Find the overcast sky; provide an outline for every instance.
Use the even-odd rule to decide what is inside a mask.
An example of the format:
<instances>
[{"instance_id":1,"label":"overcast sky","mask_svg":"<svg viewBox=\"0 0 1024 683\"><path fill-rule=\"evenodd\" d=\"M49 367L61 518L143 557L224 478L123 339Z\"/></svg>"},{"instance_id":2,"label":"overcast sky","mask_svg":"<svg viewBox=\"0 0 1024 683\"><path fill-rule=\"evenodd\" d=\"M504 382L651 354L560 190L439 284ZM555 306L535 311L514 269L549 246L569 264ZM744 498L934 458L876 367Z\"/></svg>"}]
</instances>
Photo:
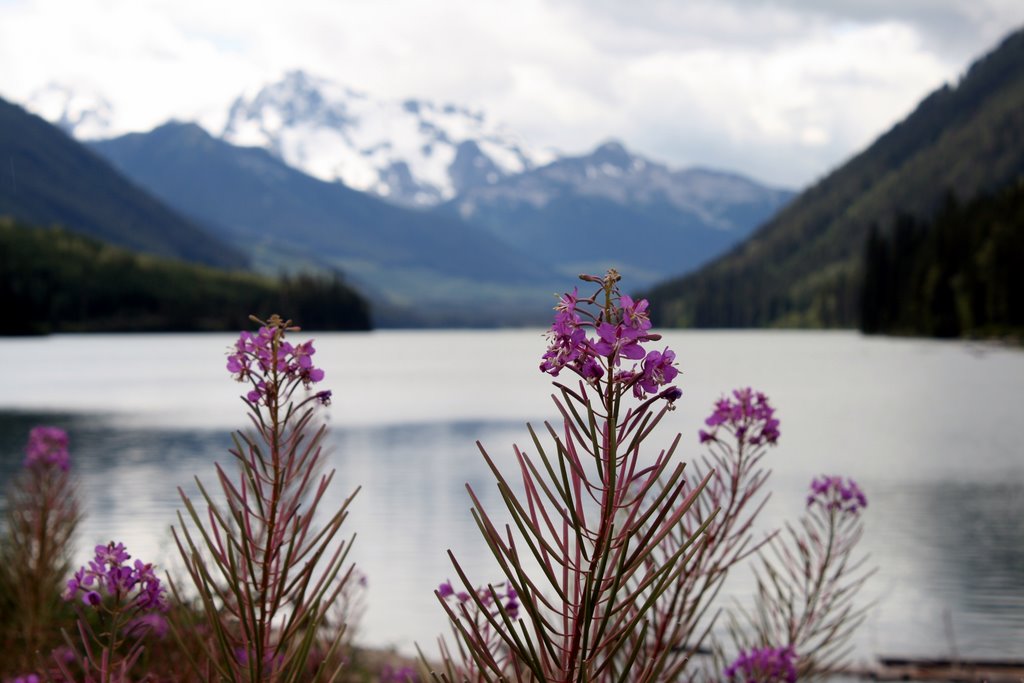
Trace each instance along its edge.
<instances>
[{"instance_id":1,"label":"overcast sky","mask_svg":"<svg viewBox=\"0 0 1024 683\"><path fill-rule=\"evenodd\" d=\"M945 82L955 82L971 62L1024 23L1024 0L462 0L49 0L0 0L0 95L19 102L50 81L102 92L113 104L120 127L144 131L168 119L222 107L235 96L296 67L384 98L418 97L473 106L521 134L528 144L579 153L613 137L646 156L677 166L702 165L738 171L775 185L803 186L826 173L907 114L921 97Z\"/></svg>"}]
</instances>

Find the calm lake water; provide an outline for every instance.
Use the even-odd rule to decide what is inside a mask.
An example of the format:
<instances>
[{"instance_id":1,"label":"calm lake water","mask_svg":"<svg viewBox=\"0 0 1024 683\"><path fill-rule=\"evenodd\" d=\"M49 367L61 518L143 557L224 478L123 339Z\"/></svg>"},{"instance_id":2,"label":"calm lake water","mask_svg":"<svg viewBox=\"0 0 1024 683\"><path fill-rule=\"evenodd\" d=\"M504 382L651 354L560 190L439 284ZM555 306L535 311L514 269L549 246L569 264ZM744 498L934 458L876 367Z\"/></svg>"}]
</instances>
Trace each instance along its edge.
<instances>
[{"instance_id":1,"label":"calm lake water","mask_svg":"<svg viewBox=\"0 0 1024 683\"><path fill-rule=\"evenodd\" d=\"M970 343L866 338L848 332L670 332L664 335L681 360L683 398L663 429L648 442L653 450L667 444L675 431L684 433L683 460L700 453L696 434L714 399L732 388L749 385L769 393L782 421L781 445L770 453L772 499L763 516L766 529L799 515L809 479L822 473L854 476L869 496L864 547L879 570L866 586L865 598L878 602L856 638L858 658L879 654L1009 657L1024 654L1024 400L1024 351ZM493 484L474 444L478 439L501 463L510 464L512 444L528 441L525 424L553 418L549 379L536 370L545 343L539 330L519 331L389 331L360 334L313 334L335 400L328 412L335 503L362 485L346 529L358 534L353 556L369 579L359 637L367 645L393 645L409 653L418 641L429 651L446 622L431 590L453 574L445 553L450 547L480 584L498 577L468 512L467 481L497 510ZM87 516L80 531L79 559L85 559L91 546L114 538L124 541L134 556L175 568L168 531L180 506L177 486L194 493L193 475L212 483L214 461L229 462L230 432L246 425L239 385L231 382L223 363L232 335L62 335L43 339L0 339L0 480L19 467L27 429L42 422L67 428ZM739 600L751 590L741 575L728 589Z\"/></svg>"}]
</instances>

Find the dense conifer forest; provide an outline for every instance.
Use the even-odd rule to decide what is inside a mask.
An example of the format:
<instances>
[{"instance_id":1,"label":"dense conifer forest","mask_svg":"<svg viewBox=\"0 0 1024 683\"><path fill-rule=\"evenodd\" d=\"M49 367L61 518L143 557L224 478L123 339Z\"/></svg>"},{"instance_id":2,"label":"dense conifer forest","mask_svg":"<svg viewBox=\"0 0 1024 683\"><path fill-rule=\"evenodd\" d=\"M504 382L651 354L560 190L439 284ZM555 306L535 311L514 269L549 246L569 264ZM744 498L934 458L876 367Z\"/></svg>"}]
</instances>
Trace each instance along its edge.
<instances>
[{"instance_id":1,"label":"dense conifer forest","mask_svg":"<svg viewBox=\"0 0 1024 683\"><path fill-rule=\"evenodd\" d=\"M35 334L86 331L231 331L250 327L249 313L265 318L273 312L288 316L310 330L362 330L370 328L369 304L338 277L299 275L274 279L248 272L230 271L137 253L57 228L34 228L0 218L0 299L4 309L0 321L0 334Z\"/></svg>"},{"instance_id":2,"label":"dense conifer forest","mask_svg":"<svg viewBox=\"0 0 1024 683\"><path fill-rule=\"evenodd\" d=\"M942 337L1023 335L1024 331L1024 185L1023 181L997 194L978 198L966 204L959 204L951 194L930 220L920 220L902 213L887 230L875 226L869 234L864 259L864 279L861 294L861 330L870 333L912 334Z\"/></svg>"}]
</instances>

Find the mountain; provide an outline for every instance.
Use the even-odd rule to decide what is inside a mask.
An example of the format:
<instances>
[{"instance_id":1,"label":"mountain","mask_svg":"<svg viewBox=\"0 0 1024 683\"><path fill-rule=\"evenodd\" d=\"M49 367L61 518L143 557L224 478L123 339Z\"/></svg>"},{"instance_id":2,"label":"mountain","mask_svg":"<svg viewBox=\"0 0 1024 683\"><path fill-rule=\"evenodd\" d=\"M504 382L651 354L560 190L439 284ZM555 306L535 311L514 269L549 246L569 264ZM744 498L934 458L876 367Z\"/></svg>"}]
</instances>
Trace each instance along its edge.
<instances>
[{"instance_id":1,"label":"mountain","mask_svg":"<svg viewBox=\"0 0 1024 683\"><path fill-rule=\"evenodd\" d=\"M235 99L224 121L206 125L214 135L236 145L262 147L289 165L324 181L340 181L351 188L370 192L395 203L410 206L433 206L473 187L486 186L550 160L552 153L529 149L510 132L487 121L483 114L452 104L437 104L423 99L381 100L300 71L292 71L279 81Z\"/></svg>"},{"instance_id":2,"label":"mountain","mask_svg":"<svg viewBox=\"0 0 1024 683\"><path fill-rule=\"evenodd\" d=\"M961 203L983 193L994 193L1024 177L1024 30L1006 38L993 52L975 62L955 86L946 85L925 98L914 112L855 157L800 195L742 244L693 274L660 284L647 293L660 325L711 327L792 326L856 326L866 238L873 226L884 232L891 230L897 214L928 219L948 194Z\"/></svg>"},{"instance_id":3,"label":"mountain","mask_svg":"<svg viewBox=\"0 0 1024 683\"><path fill-rule=\"evenodd\" d=\"M264 149L238 147L213 137L196 124L170 123L148 132L92 143L92 148L152 193L218 232L219 236L247 250L261 270L339 269L373 298L378 325L512 323L548 309L558 278L553 272L487 234L454 217L403 208L337 183L315 179L289 166Z\"/></svg>"},{"instance_id":4,"label":"mountain","mask_svg":"<svg viewBox=\"0 0 1024 683\"><path fill-rule=\"evenodd\" d=\"M246 251L262 270L340 269L377 302L377 311L398 321L409 320L408 307L431 305L437 319L459 324L498 314L478 303L501 301L521 309L547 310L551 291L560 289L566 277L617 267L641 287L699 266L734 245L793 196L734 174L697 168L676 170L633 153L617 142L606 143L587 155L558 157L524 148L511 134L464 107L413 100L387 102L296 71L248 96L238 97L219 123L204 120L205 131L177 123L147 133L91 142L93 148L148 191ZM115 120L114 112L94 104L102 98L77 94L74 89L51 86L32 101L75 135L90 130L75 121ZM624 250L623 237L642 247Z\"/></svg>"},{"instance_id":5,"label":"mountain","mask_svg":"<svg viewBox=\"0 0 1024 683\"><path fill-rule=\"evenodd\" d=\"M26 112L20 107L0 99L0 216L9 216L25 223L36 225L60 224L73 231L134 250L216 266L241 267L247 262L240 253L173 211L125 178L94 153L42 119Z\"/></svg>"},{"instance_id":6,"label":"mountain","mask_svg":"<svg viewBox=\"0 0 1024 683\"><path fill-rule=\"evenodd\" d=\"M642 286L697 267L737 243L784 205L794 193L764 186L734 174L696 168L676 171L630 152L619 142L608 142L587 155L561 158L547 165L489 184L467 189L439 209L457 215L519 249L535 249L539 258L569 277L580 272L602 272L611 265L630 275L630 281ZM635 247L623 249L626 239Z\"/></svg>"}]
</instances>

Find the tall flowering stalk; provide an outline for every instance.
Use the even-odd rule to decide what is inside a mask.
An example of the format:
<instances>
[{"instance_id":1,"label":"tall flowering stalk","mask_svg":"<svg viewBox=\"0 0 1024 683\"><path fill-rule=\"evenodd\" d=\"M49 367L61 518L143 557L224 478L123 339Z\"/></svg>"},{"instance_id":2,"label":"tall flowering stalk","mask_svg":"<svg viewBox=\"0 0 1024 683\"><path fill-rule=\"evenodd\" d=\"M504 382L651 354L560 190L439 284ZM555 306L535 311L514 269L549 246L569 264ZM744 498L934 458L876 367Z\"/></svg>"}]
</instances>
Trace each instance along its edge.
<instances>
[{"instance_id":1,"label":"tall flowering stalk","mask_svg":"<svg viewBox=\"0 0 1024 683\"><path fill-rule=\"evenodd\" d=\"M71 476L67 434L57 427L39 426L30 431L22 470L13 479L7 493L7 512L0 544L0 643L3 653L0 673L32 668L40 663L49 648L60 643L59 624L70 615L60 598L63 583L70 572L70 553L75 530L81 518L74 483Z\"/></svg>"},{"instance_id":2,"label":"tall flowering stalk","mask_svg":"<svg viewBox=\"0 0 1024 683\"><path fill-rule=\"evenodd\" d=\"M688 570L658 597L649 616L651 626L644 646L653 653L668 648L660 680L676 681L692 654L705 647L718 613L712 609L714 600L732 568L758 551L771 538L768 534L758 541L753 538L752 525L769 497L761 493L770 473L762 464L768 448L776 445L780 436L779 422L767 396L750 388L741 388L718 400L698 436L706 452L689 465L695 479L709 477L707 485L677 527L672 530L647 560L654 568L688 543L695 532L705 529L696 553L690 558Z\"/></svg>"},{"instance_id":3,"label":"tall flowering stalk","mask_svg":"<svg viewBox=\"0 0 1024 683\"><path fill-rule=\"evenodd\" d=\"M796 661L796 654L792 647L766 647L752 648L748 651L742 651L738 657L723 671L727 680L743 683L796 683L798 676Z\"/></svg>"},{"instance_id":4,"label":"tall flowering stalk","mask_svg":"<svg viewBox=\"0 0 1024 683\"><path fill-rule=\"evenodd\" d=\"M63 652L55 653L54 662L64 680L88 683L127 683L132 680L130 673L143 652L144 644L151 632L162 633L167 626L162 615L168 608L165 590L152 565L138 560L128 564L131 558L123 544L112 541L107 544L96 546L94 559L79 569L67 583L63 596L65 600L75 603L78 609L78 640L67 638L71 653L70 662Z\"/></svg>"},{"instance_id":5,"label":"tall flowering stalk","mask_svg":"<svg viewBox=\"0 0 1024 683\"><path fill-rule=\"evenodd\" d=\"M650 330L646 301L635 301L618 291L619 274L612 270L604 277L580 276L597 291L584 297L576 290L561 297L540 369L556 377L566 369L578 377L575 385L556 384L554 400L563 422L559 426L545 425L552 444L546 448L539 434L530 427L535 456L513 447L522 484L519 495L482 446L480 450L494 475L511 522L500 529L468 485L476 521L506 580L518 598L515 618L500 600L497 585L477 591L451 552L452 561L468 599L454 605L440 590L437 594L462 642L463 661L449 662L434 676L440 680L657 681L670 655L670 646L647 648L652 607L685 574L703 526L691 530L689 536L653 564L649 560L680 524L711 475L691 486L683 478L684 464L672 464L678 437L655 457L641 458L642 444L682 392L671 384L678 374L674 352L667 348L647 350L644 346L661 338ZM495 633L500 640L499 658L492 640Z\"/></svg>"},{"instance_id":6,"label":"tall flowering stalk","mask_svg":"<svg viewBox=\"0 0 1024 683\"><path fill-rule=\"evenodd\" d=\"M315 407L329 402L331 391L312 392L312 386L323 380L324 372L313 365L313 341L292 345L285 336L299 329L276 315L261 323L258 333L243 332L228 358L227 370L248 388L243 398L249 410L252 434L238 432L232 452L239 469L234 477L218 464L215 470L224 501L219 503L196 478L206 509L203 513L181 492L188 517L181 514L174 535L201 603L210 637L203 657L192 655L193 666L208 680L277 682L337 680L342 662L340 652L346 627L332 618L332 605L343 597L354 567L345 565L351 541L336 539L355 492L319 526L315 522L319 506L333 478L334 470L322 475L322 444L325 426L314 427ZM183 588L171 583L175 596L184 600Z\"/></svg>"},{"instance_id":7,"label":"tall flowering stalk","mask_svg":"<svg viewBox=\"0 0 1024 683\"><path fill-rule=\"evenodd\" d=\"M858 592L873 571L865 569L867 556L856 556L856 547L863 532L860 512L867 506L866 496L852 479L835 476L823 476L812 481L805 511L797 525L786 524L785 534L773 538L755 570L758 591L754 610L741 612L741 618L733 620L732 631L734 641L741 647L759 651L768 648L784 649L795 662L795 670L800 680L814 680L840 668L850 651L849 638L865 617L868 606L856 603Z\"/></svg>"}]
</instances>

